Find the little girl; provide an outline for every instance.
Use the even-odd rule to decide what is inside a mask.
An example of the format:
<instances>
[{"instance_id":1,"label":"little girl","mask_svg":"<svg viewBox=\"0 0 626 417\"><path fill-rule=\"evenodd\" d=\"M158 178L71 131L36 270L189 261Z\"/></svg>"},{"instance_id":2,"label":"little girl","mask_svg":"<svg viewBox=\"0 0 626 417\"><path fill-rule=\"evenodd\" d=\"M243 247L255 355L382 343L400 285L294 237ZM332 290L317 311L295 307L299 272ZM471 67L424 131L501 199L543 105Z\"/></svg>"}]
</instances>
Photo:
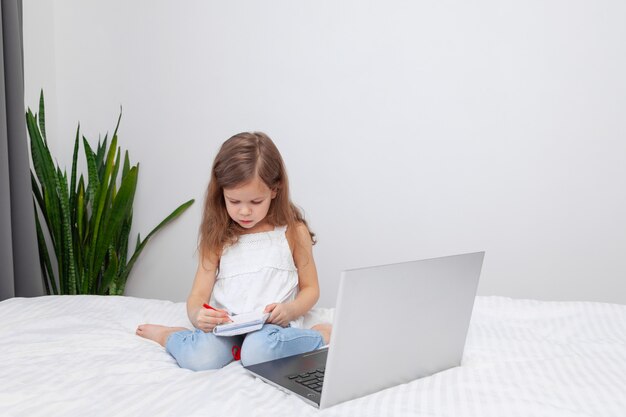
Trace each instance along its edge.
<instances>
[{"instance_id":1,"label":"little girl","mask_svg":"<svg viewBox=\"0 0 626 417\"><path fill-rule=\"evenodd\" d=\"M303 317L319 299L319 285L311 246L316 242L301 212L290 200L287 175L281 155L272 140L262 132L237 134L224 142L214 161L205 201L203 217L200 232L199 263L187 304L188 316L195 329L145 324L138 326L136 334L160 343L176 360L181 367L193 370L217 369L240 357L243 364L248 365L315 350L329 343L331 328L330 324L320 324L308 329L302 329ZM216 336L211 332L215 326L230 321L227 313L238 314L261 310L271 314L261 330L244 335L228 337ZM210 299L213 309L203 307Z\"/></svg>"}]
</instances>

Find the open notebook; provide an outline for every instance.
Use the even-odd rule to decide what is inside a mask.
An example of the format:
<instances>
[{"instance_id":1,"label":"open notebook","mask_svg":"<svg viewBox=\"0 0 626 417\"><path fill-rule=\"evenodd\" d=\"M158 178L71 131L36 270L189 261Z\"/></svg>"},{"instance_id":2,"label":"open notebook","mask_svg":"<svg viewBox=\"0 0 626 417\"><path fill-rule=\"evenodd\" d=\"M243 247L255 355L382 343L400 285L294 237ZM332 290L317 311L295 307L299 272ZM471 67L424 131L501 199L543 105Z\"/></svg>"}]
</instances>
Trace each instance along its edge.
<instances>
[{"instance_id":1,"label":"open notebook","mask_svg":"<svg viewBox=\"0 0 626 417\"><path fill-rule=\"evenodd\" d=\"M261 329L263 325L266 321L270 314L261 312L250 312L247 313L228 316L233 321L229 323L216 326L213 330L213 333L218 336L233 336L247 333Z\"/></svg>"}]
</instances>

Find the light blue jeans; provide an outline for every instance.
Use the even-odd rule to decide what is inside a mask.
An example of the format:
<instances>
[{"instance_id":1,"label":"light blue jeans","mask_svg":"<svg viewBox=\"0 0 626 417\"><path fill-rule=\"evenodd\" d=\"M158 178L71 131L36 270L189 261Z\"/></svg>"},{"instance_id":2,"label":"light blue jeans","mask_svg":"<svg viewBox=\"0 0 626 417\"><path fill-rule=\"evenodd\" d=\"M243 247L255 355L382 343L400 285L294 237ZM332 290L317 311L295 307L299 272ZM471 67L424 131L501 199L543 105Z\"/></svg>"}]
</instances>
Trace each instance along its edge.
<instances>
[{"instance_id":1,"label":"light blue jeans","mask_svg":"<svg viewBox=\"0 0 626 417\"><path fill-rule=\"evenodd\" d=\"M271 324L265 324L260 330L244 335L230 337L216 336L212 333L206 333L198 329L181 331L171 334L166 343L166 349L175 359L181 368L197 371L222 368L234 359L233 346L240 348L241 361L243 365L250 365L315 350L323 346L324 342L320 333L315 330L294 328L290 327L285 328Z\"/></svg>"}]
</instances>

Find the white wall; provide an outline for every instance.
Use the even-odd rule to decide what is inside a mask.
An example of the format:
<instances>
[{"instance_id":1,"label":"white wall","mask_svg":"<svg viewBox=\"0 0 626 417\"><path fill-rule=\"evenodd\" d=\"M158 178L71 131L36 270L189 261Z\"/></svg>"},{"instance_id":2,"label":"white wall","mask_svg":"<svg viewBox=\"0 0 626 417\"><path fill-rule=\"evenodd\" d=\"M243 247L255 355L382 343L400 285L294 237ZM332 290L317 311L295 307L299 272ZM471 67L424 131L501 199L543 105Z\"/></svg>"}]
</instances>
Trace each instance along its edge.
<instances>
[{"instance_id":1,"label":"white wall","mask_svg":"<svg viewBox=\"0 0 626 417\"><path fill-rule=\"evenodd\" d=\"M211 162L221 141L242 130L262 130L274 138L287 163L295 202L303 207L319 240L315 253L323 292L320 305L333 305L340 269L480 250L487 250L479 293L557 300L595 300L626 303L626 193L626 3L619 0L579 1L400 1L190 1L56 1L45 25L27 24L41 19L48 1L24 0L27 105L34 107L42 84L55 95L57 135L52 142L60 161L69 162L77 120L90 139L114 127L120 104L124 110L119 142L141 166L133 230L144 235L180 202L196 197L193 208L149 243L128 284L127 295L184 301L194 276L197 229Z\"/></svg>"}]
</instances>

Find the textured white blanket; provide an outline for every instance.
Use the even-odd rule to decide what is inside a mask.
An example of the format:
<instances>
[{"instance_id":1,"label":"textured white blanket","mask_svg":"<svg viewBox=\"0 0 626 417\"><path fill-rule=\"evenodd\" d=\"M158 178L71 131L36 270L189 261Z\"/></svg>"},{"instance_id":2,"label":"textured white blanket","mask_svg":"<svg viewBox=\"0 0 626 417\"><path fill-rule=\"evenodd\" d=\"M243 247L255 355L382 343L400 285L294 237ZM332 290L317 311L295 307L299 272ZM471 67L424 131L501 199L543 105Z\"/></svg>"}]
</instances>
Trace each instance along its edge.
<instances>
[{"instance_id":1,"label":"textured white blanket","mask_svg":"<svg viewBox=\"0 0 626 417\"><path fill-rule=\"evenodd\" d=\"M567 416L626 417L626 305L574 302L544 302L493 297L477 297L462 366L321 411L254 378L237 361L218 371L194 372L178 368L174 360L156 343L138 337L134 334L137 324L149 322L189 327L183 303L124 297L71 296L16 298L0 302L0 416L212 416L465 416ZM331 310L319 310L322 316L331 317Z\"/></svg>"}]
</instances>

